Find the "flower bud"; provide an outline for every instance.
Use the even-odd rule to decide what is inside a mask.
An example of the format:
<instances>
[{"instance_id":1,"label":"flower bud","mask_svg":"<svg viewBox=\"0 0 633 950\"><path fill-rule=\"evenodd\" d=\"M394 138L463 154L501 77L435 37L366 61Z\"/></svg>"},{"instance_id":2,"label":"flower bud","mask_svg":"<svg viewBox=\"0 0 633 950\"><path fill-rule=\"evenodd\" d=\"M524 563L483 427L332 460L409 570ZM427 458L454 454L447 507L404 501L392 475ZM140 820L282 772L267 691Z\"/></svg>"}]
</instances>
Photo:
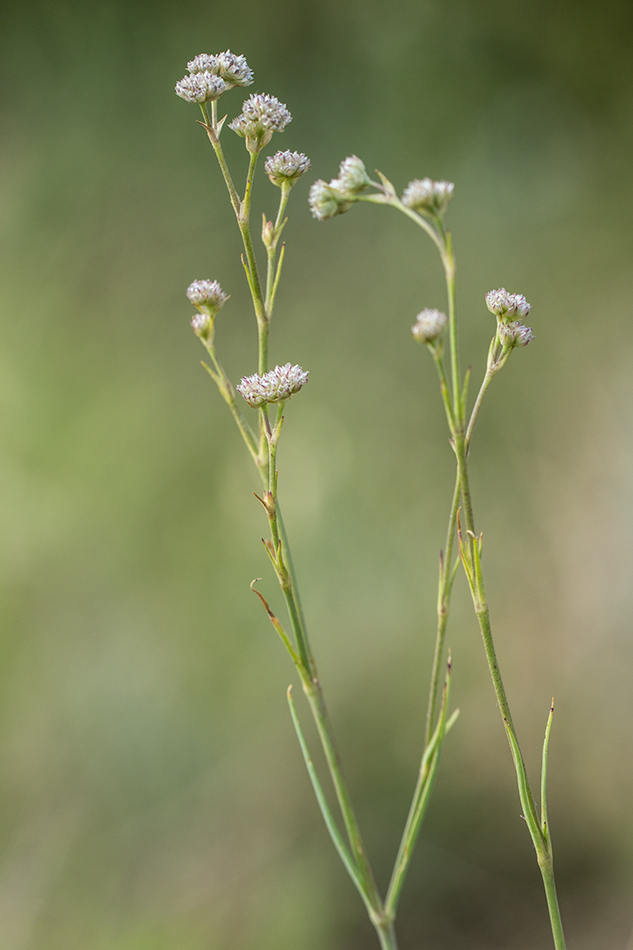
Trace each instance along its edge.
<instances>
[{"instance_id":1,"label":"flower bud","mask_svg":"<svg viewBox=\"0 0 633 950\"><path fill-rule=\"evenodd\" d=\"M203 340L209 340L212 334L213 328L213 318L203 312L200 311L195 313L191 319L190 323L196 335Z\"/></svg>"},{"instance_id":2,"label":"flower bud","mask_svg":"<svg viewBox=\"0 0 633 950\"><path fill-rule=\"evenodd\" d=\"M272 183L280 187L285 184L293 185L310 167L310 161L305 154L291 151L279 151L274 155L266 159L264 168Z\"/></svg>"},{"instance_id":3,"label":"flower bud","mask_svg":"<svg viewBox=\"0 0 633 950\"><path fill-rule=\"evenodd\" d=\"M276 403L284 401L297 392L306 384L309 374L298 365L288 363L283 366L277 366L272 370L262 375L257 374L242 378L236 389L252 407L258 408L267 403Z\"/></svg>"},{"instance_id":4,"label":"flower bud","mask_svg":"<svg viewBox=\"0 0 633 950\"><path fill-rule=\"evenodd\" d=\"M435 343L441 336L447 326L448 320L447 316L444 312L434 309L427 308L418 314L415 325L411 329L413 337L420 343L429 344Z\"/></svg>"},{"instance_id":5,"label":"flower bud","mask_svg":"<svg viewBox=\"0 0 633 950\"><path fill-rule=\"evenodd\" d=\"M498 333L500 341L504 347L508 347L525 346L535 338L531 328L518 321L516 322L500 322L498 326Z\"/></svg>"},{"instance_id":6,"label":"flower bud","mask_svg":"<svg viewBox=\"0 0 633 950\"><path fill-rule=\"evenodd\" d=\"M407 186L402 197L403 204L421 213L438 217L444 213L454 191L454 184L446 181L434 181L428 177L421 180L413 180Z\"/></svg>"},{"instance_id":7,"label":"flower bud","mask_svg":"<svg viewBox=\"0 0 633 950\"><path fill-rule=\"evenodd\" d=\"M528 316L531 306L522 294L512 294L506 291L504 287L486 294L486 303L489 310L502 322L506 322L517 316L523 319Z\"/></svg>"}]
</instances>

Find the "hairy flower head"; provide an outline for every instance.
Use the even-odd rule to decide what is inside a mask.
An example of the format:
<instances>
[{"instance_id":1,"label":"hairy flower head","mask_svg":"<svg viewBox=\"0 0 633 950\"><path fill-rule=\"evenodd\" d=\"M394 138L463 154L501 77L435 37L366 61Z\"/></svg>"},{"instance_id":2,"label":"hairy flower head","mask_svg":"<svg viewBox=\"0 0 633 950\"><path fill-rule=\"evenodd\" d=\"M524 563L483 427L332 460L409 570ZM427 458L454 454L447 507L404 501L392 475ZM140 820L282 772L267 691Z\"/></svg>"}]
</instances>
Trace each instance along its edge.
<instances>
[{"instance_id":1,"label":"hairy flower head","mask_svg":"<svg viewBox=\"0 0 633 950\"><path fill-rule=\"evenodd\" d=\"M420 180L413 180L406 187L402 197L402 201L404 205L424 214L436 216L442 216L453 194L455 184L444 181L434 181L428 177Z\"/></svg>"},{"instance_id":2,"label":"hairy flower head","mask_svg":"<svg viewBox=\"0 0 633 950\"><path fill-rule=\"evenodd\" d=\"M486 294L486 303L489 310L496 315L500 322L506 322L517 316L522 319L526 318L531 310L531 306L527 301L524 295L520 294L512 294L506 291L504 287L497 290L491 291Z\"/></svg>"},{"instance_id":3,"label":"hairy flower head","mask_svg":"<svg viewBox=\"0 0 633 950\"><path fill-rule=\"evenodd\" d=\"M201 311L214 315L219 311L228 298L228 295L224 293L218 281L208 279L194 280L189 286L186 293L189 301Z\"/></svg>"},{"instance_id":4,"label":"hairy flower head","mask_svg":"<svg viewBox=\"0 0 633 950\"><path fill-rule=\"evenodd\" d=\"M253 81L253 74L243 56L234 54L228 50L218 54L201 53L187 64L189 74L177 83L175 89L177 95L187 101L199 103L216 100L224 92L233 87L250 85Z\"/></svg>"},{"instance_id":5,"label":"hairy flower head","mask_svg":"<svg viewBox=\"0 0 633 950\"><path fill-rule=\"evenodd\" d=\"M352 207L352 203L341 190L336 179L327 184L324 180L319 179L311 186L309 194L309 203L313 217L319 220L324 220L346 212Z\"/></svg>"},{"instance_id":6,"label":"hairy flower head","mask_svg":"<svg viewBox=\"0 0 633 950\"><path fill-rule=\"evenodd\" d=\"M236 389L252 407L257 408L267 403L275 403L284 401L297 392L306 384L309 374L298 365L288 363L283 366L277 366L272 370L262 375L256 374L242 378Z\"/></svg>"},{"instance_id":7,"label":"hairy flower head","mask_svg":"<svg viewBox=\"0 0 633 950\"><path fill-rule=\"evenodd\" d=\"M216 55L217 73L230 87L237 86L244 87L253 83L253 73L243 55L234 54L227 50Z\"/></svg>"},{"instance_id":8,"label":"hairy flower head","mask_svg":"<svg viewBox=\"0 0 633 950\"><path fill-rule=\"evenodd\" d=\"M177 95L186 101L202 104L207 101L215 100L230 87L221 77L210 72L202 71L186 76L176 84L175 89Z\"/></svg>"},{"instance_id":9,"label":"hairy flower head","mask_svg":"<svg viewBox=\"0 0 633 950\"><path fill-rule=\"evenodd\" d=\"M345 194L350 196L354 196L372 184L367 174L365 166L361 159L354 155L346 158L340 164L338 177L330 184L335 185Z\"/></svg>"},{"instance_id":10,"label":"hairy flower head","mask_svg":"<svg viewBox=\"0 0 633 950\"><path fill-rule=\"evenodd\" d=\"M503 346L509 347L524 346L528 344L535 338L531 328L518 321L514 322L500 322L498 328L499 339Z\"/></svg>"},{"instance_id":11,"label":"hairy flower head","mask_svg":"<svg viewBox=\"0 0 633 950\"><path fill-rule=\"evenodd\" d=\"M292 116L286 106L275 97L267 94L253 94L243 104L242 113L231 122L229 127L246 140L246 147L251 154L256 154L269 143L274 132L282 132L291 120Z\"/></svg>"},{"instance_id":12,"label":"hairy flower head","mask_svg":"<svg viewBox=\"0 0 633 950\"><path fill-rule=\"evenodd\" d=\"M436 342L441 336L448 322L447 315L443 312L436 309L426 308L418 314L415 325L411 328L412 334L417 341L421 343L427 344Z\"/></svg>"},{"instance_id":13,"label":"hairy flower head","mask_svg":"<svg viewBox=\"0 0 633 950\"><path fill-rule=\"evenodd\" d=\"M285 184L293 185L310 167L310 161L305 154L291 151L279 151L272 156L266 159L264 167L272 183L280 187Z\"/></svg>"},{"instance_id":14,"label":"hairy flower head","mask_svg":"<svg viewBox=\"0 0 633 950\"><path fill-rule=\"evenodd\" d=\"M192 61L188 62L187 67L189 74L196 74L202 72L209 72L216 75L218 74L217 67L217 56L212 54L203 53L197 55Z\"/></svg>"},{"instance_id":15,"label":"hairy flower head","mask_svg":"<svg viewBox=\"0 0 633 950\"><path fill-rule=\"evenodd\" d=\"M215 317L228 298L217 281L205 279L193 281L189 286L186 293L189 300L199 311L191 318L191 325L196 335L204 341L209 341L212 337Z\"/></svg>"}]
</instances>

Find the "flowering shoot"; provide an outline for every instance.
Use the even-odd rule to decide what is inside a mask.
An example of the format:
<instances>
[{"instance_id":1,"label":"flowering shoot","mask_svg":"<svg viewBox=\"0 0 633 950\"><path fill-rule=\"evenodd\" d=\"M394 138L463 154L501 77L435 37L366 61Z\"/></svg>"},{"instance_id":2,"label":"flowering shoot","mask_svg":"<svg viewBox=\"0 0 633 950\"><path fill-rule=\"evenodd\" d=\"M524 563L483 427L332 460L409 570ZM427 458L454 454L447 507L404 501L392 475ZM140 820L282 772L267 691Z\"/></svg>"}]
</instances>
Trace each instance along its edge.
<instances>
[{"instance_id":1,"label":"flowering shoot","mask_svg":"<svg viewBox=\"0 0 633 950\"><path fill-rule=\"evenodd\" d=\"M309 372L305 371L298 365L288 363L283 366L277 366L272 370L262 375L257 374L242 378L236 389L253 408L258 408L267 403L278 403L286 400L299 391L307 383Z\"/></svg>"}]
</instances>

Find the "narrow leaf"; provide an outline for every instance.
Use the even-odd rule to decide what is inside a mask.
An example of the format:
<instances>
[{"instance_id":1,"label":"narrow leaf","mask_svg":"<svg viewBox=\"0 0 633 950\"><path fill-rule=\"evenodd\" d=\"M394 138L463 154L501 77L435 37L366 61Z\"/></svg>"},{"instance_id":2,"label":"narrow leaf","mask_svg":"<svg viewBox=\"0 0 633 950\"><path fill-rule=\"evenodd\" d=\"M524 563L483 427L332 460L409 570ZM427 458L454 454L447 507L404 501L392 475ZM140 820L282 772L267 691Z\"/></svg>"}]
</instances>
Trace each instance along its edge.
<instances>
[{"instance_id":1,"label":"narrow leaf","mask_svg":"<svg viewBox=\"0 0 633 950\"><path fill-rule=\"evenodd\" d=\"M549 742L554 710L554 699L552 699L550 710L546 726L545 735L543 746L541 780L541 830L549 848L549 831L547 811L547 774L548 760Z\"/></svg>"},{"instance_id":2,"label":"narrow leaf","mask_svg":"<svg viewBox=\"0 0 633 950\"><path fill-rule=\"evenodd\" d=\"M303 669L302 663L281 623L273 612L265 598L254 586L261 578L257 578L252 581L250 586L253 591L258 597L263 605L272 624L279 635L290 655L294 663L301 672Z\"/></svg>"},{"instance_id":3,"label":"narrow leaf","mask_svg":"<svg viewBox=\"0 0 633 950\"><path fill-rule=\"evenodd\" d=\"M511 748L516 771L518 788L523 814L538 854L544 844L543 837L536 814L536 809L520 750L513 730L504 716L504 721Z\"/></svg>"},{"instance_id":4,"label":"narrow leaf","mask_svg":"<svg viewBox=\"0 0 633 950\"><path fill-rule=\"evenodd\" d=\"M367 906L371 907L369 897L364 888L359 871L350 854L333 817L311 758L308 748L299 720L292 696L292 686L288 686L287 698L293 723L315 795L325 823L334 845L344 866Z\"/></svg>"}]
</instances>

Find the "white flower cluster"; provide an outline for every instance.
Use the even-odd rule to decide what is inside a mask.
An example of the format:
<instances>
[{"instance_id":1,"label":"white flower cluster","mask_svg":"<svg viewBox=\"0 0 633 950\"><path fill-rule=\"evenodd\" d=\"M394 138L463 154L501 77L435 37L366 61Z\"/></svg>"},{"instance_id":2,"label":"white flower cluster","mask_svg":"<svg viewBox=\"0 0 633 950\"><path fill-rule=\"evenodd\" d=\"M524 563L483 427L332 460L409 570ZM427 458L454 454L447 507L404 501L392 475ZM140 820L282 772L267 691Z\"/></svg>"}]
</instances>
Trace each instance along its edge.
<instances>
[{"instance_id":1,"label":"white flower cluster","mask_svg":"<svg viewBox=\"0 0 633 950\"><path fill-rule=\"evenodd\" d=\"M344 213L349 210L360 192L371 185L365 166L361 159L354 155L346 158L339 165L339 176L328 183L321 179L317 180L311 187L309 195L309 202L313 217L319 220L323 220Z\"/></svg>"},{"instance_id":2,"label":"white flower cluster","mask_svg":"<svg viewBox=\"0 0 633 950\"><path fill-rule=\"evenodd\" d=\"M497 330L499 339L504 347L525 346L535 338L532 330L521 321L529 315L531 307L523 294L511 294L503 288L486 293L486 303L488 308L497 318ZM519 316L519 320L512 319Z\"/></svg>"},{"instance_id":3,"label":"white flower cluster","mask_svg":"<svg viewBox=\"0 0 633 950\"><path fill-rule=\"evenodd\" d=\"M521 346L525 346L535 338L531 328L518 321L516 322L501 322L498 326L498 331L499 339L503 346L510 347Z\"/></svg>"},{"instance_id":4,"label":"white flower cluster","mask_svg":"<svg viewBox=\"0 0 633 950\"><path fill-rule=\"evenodd\" d=\"M242 113L231 122L229 127L239 135L246 139L247 150L252 153L258 152L269 142L274 132L282 132L291 120L292 116L286 106L275 97L267 94L253 94L243 104Z\"/></svg>"},{"instance_id":5,"label":"white flower cluster","mask_svg":"<svg viewBox=\"0 0 633 950\"><path fill-rule=\"evenodd\" d=\"M429 178L412 180L407 186L402 197L403 204L419 212L439 217L443 214L453 194L455 184L444 181L434 181Z\"/></svg>"},{"instance_id":6,"label":"white flower cluster","mask_svg":"<svg viewBox=\"0 0 633 950\"><path fill-rule=\"evenodd\" d=\"M261 376L257 374L247 377L243 377L237 386L237 390L252 407L257 408L267 403L275 403L284 401L297 392L307 383L309 372L305 371L298 365L288 363L283 366L278 366Z\"/></svg>"},{"instance_id":7,"label":"white flower cluster","mask_svg":"<svg viewBox=\"0 0 633 950\"><path fill-rule=\"evenodd\" d=\"M217 313L228 298L228 295L224 293L219 283L208 279L194 280L189 286L186 293L189 300L192 304L201 310L208 313Z\"/></svg>"},{"instance_id":8,"label":"white flower cluster","mask_svg":"<svg viewBox=\"0 0 633 950\"><path fill-rule=\"evenodd\" d=\"M338 187L345 195L354 196L372 184L367 174L365 166L361 159L354 155L346 158L340 163L338 178L333 180L330 184Z\"/></svg>"},{"instance_id":9,"label":"white flower cluster","mask_svg":"<svg viewBox=\"0 0 633 950\"><path fill-rule=\"evenodd\" d=\"M524 295L520 294L512 294L506 291L504 287L486 294L486 302L488 309L502 321L507 321L517 316L522 319L527 317L531 309L531 305L527 301Z\"/></svg>"},{"instance_id":10,"label":"white flower cluster","mask_svg":"<svg viewBox=\"0 0 633 950\"><path fill-rule=\"evenodd\" d=\"M442 334L448 322L447 315L443 312L436 309L426 308L417 315L416 322L411 330L412 334L417 341L421 343L427 344L436 342Z\"/></svg>"},{"instance_id":11,"label":"white flower cluster","mask_svg":"<svg viewBox=\"0 0 633 950\"><path fill-rule=\"evenodd\" d=\"M215 317L228 298L217 281L204 279L193 281L189 286L186 293L189 300L199 311L191 318L191 325L197 336L204 340L210 340L213 332L213 323Z\"/></svg>"},{"instance_id":12,"label":"white flower cluster","mask_svg":"<svg viewBox=\"0 0 633 950\"><path fill-rule=\"evenodd\" d=\"M253 74L244 56L234 54L228 50L218 54L199 54L187 66L189 74L176 84L175 89L177 95L187 101L199 103L216 100L224 92L233 87L250 85L253 81Z\"/></svg>"},{"instance_id":13,"label":"white flower cluster","mask_svg":"<svg viewBox=\"0 0 633 950\"><path fill-rule=\"evenodd\" d=\"M280 187L285 183L294 184L310 167L310 160L305 154L286 150L277 152L266 160L264 167L272 183Z\"/></svg>"}]
</instances>

